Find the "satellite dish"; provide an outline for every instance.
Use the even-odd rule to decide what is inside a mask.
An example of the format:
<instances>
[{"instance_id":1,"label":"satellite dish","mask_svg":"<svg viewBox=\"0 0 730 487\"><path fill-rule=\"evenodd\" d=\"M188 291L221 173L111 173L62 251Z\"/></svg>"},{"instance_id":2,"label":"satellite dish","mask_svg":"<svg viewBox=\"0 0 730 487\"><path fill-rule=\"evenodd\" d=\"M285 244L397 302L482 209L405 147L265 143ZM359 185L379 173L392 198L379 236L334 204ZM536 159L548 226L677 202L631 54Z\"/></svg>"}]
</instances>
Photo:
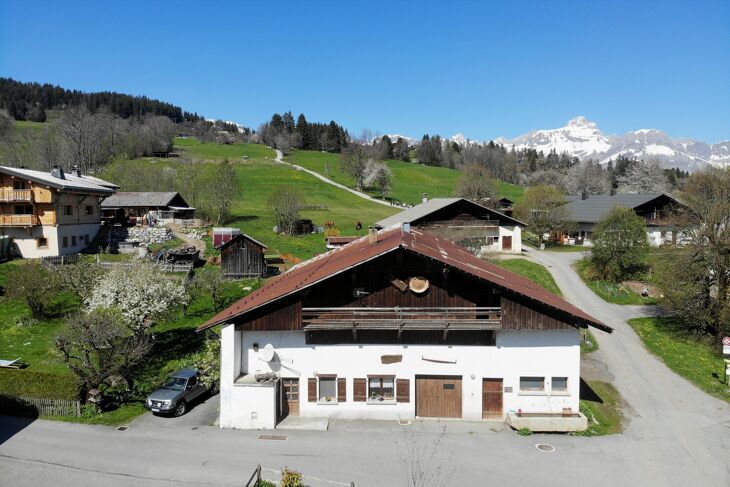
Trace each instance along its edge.
<instances>
[{"instance_id":1,"label":"satellite dish","mask_svg":"<svg viewBox=\"0 0 730 487\"><path fill-rule=\"evenodd\" d=\"M270 344L266 344L264 348L261 351L261 359L267 362L271 362L274 359L275 353L274 347Z\"/></svg>"},{"instance_id":2,"label":"satellite dish","mask_svg":"<svg viewBox=\"0 0 730 487\"><path fill-rule=\"evenodd\" d=\"M429 287L429 282L427 278L421 277L411 277L408 283L408 288L413 292L417 294L421 294L427 291Z\"/></svg>"}]
</instances>

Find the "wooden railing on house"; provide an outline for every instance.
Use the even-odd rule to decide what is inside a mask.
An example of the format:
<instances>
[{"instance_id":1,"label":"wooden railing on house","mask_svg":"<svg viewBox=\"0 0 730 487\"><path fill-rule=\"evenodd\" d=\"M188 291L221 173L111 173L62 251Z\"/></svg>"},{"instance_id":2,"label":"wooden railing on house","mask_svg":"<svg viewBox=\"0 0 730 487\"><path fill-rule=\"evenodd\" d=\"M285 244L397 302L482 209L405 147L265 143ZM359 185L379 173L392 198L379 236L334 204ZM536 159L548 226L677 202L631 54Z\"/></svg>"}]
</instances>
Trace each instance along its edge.
<instances>
[{"instance_id":1,"label":"wooden railing on house","mask_svg":"<svg viewBox=\"0 0 730 487\"><path fill-rule=\"evenodd\" d=\"M490 228L499 227L499 220L483 220L477 219L465 220L453 219L455 220L435 221L430 221L422 225L432 227L447 227L451 228L466 227L473 228L471 227Z\"/></svg>"},{"instance_id":2,"label":"wooden railing on house","mask_svg":"<svg viewBox=\"0 0 730 487\"><path fill-rule=\"evenodd\" d=\"M18 215L12 214L0 214L0 226L7 227L30 227L38 224L38 219L36 215L28 214L22 214Z\"/></svg>"},{"instance_id":3,"label":"wooden railing on house","mask_svg":"<svg viewBox=\"0 0 730 487\"><path fill-rule=\"evenodd\" d=\"M28 189L0 189L0 202L30 202L32 198L32 191Z\"/></svg>"},{"instance_id":4,"label":"wooden railing on house","mask_svg":"<svg viewBox=\"0 0 730 487\"><path fill-rule=\"evenodd\" d=\"M375 307L371 308L359 307L339 307L335 308L302 308L302 317L305 329L348 329L353 327L391 329L423 329L484 330L497 330L501 328L501 308L495 307Z\"/></svg>"}]
</instances>

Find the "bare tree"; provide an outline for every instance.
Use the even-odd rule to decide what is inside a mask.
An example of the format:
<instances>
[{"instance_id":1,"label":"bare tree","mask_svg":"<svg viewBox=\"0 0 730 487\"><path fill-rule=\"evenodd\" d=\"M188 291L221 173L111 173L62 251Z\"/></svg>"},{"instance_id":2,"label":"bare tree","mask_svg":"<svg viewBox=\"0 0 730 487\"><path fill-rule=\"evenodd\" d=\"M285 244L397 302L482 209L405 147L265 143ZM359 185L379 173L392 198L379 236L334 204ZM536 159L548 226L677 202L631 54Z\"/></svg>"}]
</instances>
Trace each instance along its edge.
<instances>
[{"instance_id":1,"label":"bare tree","mask_svg":"<svg viewBox=\"0 0 730 487\"><path fill-rule=\"evenodd\" d=\"M476 164L470 164L465 166L462 174L457 182L456 195L478 203L487 203L492 207L497 195L494 180L486 167Z\"/></svg>"},{"instance_id":2,"label":"bare tree","mask_svg":"<svg viewBox=\"0 0 730 487\"><path fill-rule=\"evenodd\" d=\"M530 229L538 235L538 241L541 246L543 242L543 234L564 231L570 227L567 217L566 199L558 187L540 185L526 189L522 200L515 205L514 211L517 218L526 223Z\"/></svg>"},{"instance_id":3,"label":"bare tree","mask_svg":"<svg viewBox=\"0 0 730 487\"><path fill-rule=\"evenodd\" d=\"M580 194L584 192L590 194L600 194L608 191L609 183L607 174L599 164L591 160L588 160L571 167L565 177L563 186L568 194Z\"/></svg>"},{"instance_id":4,"label":"bare tree","mask_svg":"<svg viewBox=\"0 0 730 487\"><path fill-rule=\"evenodd\" d=\"M364 184L368 163L372 158L369 146L357 143L352 143L342 151L340 163L342 171L351 176L354 180L358 190L362 190Z\"/></svg>"},{"instance_id":5,"label":"bare tree","mask_svg":"<svg viewBox=\"0 0 730 487\"><path fill-rule=\"evenodd\" d=\"M280 232L291 235L294 234L295 224L299 217L301 209L303 205L303 199L299 192L292 187L286 186L281 186L274 189L270 198L269 203L277 225Z\"/></svg>"},{"instance_id":6,"label":"bare tree","mask_svg":"<svg viewBox=\"0 0 730 487\"><path fill-rule=\"evenodd\" d=\"M454 467L446 467L453 464L450 458L443 458L443 442L446 432L446 426L443 427L440 434L430 442L416 436L425 436L423 429L417 433L404 431L402 443L404 450L401 457L401 462L404 487L439 487L447 484L453 473Z\"/></svg>"}]
</instances>

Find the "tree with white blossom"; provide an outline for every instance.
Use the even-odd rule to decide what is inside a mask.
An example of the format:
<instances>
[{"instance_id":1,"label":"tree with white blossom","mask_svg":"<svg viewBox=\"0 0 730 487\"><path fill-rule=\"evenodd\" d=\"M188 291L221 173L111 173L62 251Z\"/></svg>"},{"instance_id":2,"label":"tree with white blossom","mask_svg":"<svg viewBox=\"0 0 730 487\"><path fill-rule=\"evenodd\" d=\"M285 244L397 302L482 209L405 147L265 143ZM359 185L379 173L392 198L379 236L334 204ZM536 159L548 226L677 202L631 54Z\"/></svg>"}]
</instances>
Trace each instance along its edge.
<instances>
[{"instance_id":1,"label":"tree with white blossom","mask_svg":"<svg viewBox=\"0 0 730 487\"><path fill-rule=\"evenodd\" d=\"M116 267L112 269L100 279L92 294L86 301L87 308L91 310L102 308L111 308L119 310L121 314L134 334L141 334L147 331L160 319L170 312L174 307L186 304L189 298L183 285L179 278L164 274L153 266L142 264L137 264L131 267Z\"/></svg>"}]
</instances>

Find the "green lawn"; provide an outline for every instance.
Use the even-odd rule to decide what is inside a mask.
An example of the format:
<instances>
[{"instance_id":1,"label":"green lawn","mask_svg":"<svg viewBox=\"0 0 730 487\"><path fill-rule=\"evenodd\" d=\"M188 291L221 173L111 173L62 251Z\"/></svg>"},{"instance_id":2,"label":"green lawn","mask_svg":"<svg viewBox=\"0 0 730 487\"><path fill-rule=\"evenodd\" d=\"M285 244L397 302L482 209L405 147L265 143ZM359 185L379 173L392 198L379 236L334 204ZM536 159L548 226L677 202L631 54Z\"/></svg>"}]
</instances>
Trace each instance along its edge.
<instances>
[{"instance_id":1,"label":"green lawn","mask_svg":"<svg viewBox=\"0 0 730 487\"><path fill-rule=\"evenodd\" d=\"M14 121L14 125L17 131L26 130L40 130L46 126L46 124L41 122L23 121Z\"/></svg>"},{"instance_id":2,"label":"green lawn","mask_svg":"<svg viewBox=\"0 0 730 487\"><path fill-rule=\"evenodd\" d=\"M455 186L461 172L452 169L422 165L390 159L387 163L393 172L394 180L393 188L390 197L402 202L414 204L420 203L423 192L427 192L430 197L449 197L454 196ZM297 150L286 156L285 160L322 174L337 182L350 187L354 187L354 180L340 170L340 155L322 152ZM524 191L522 187L497 180L497 190L500 196L505 196L515 201L519 201ZM373 196L380 196L373 191Z\"/></svg>"},{"instance_id":3,"label":"green lawn","mask_svg":"<svg viewBox=\"0 0 730 487\"><path fill-rule=\"evenodd\" d=\"M153 350L148 357L139 367L133 378L133 400L116 409L101 414L85 415L80 418L54 418L65 420L97 424L121 424L142 413L141 399L149 392L157 387L168 373L191 364L196 354L203 348L205 333L197 333L193 330L215 314L210 296L202 295L193 300L185 315L181 310L177 310L155 327L155 341ZM19 374L42 371L74 379L74 377L60 358L54 347L54 340L63 325L63 318L59 316L78 310L81 306L76 298L65 293L59 293L51 311L59 315L32 324L18 319L29 317L30 313L25 303L0 297L0 357L5 358L21 358L28 368L5 373ZM260 280L229 281L224 289L225 306L244 296L260 285ZM0 286L7 285L6 279L9 271L24 261L16 260L0 265Z\"/></svg>"},{"instance_id":4,"label":"green lawn","mask_svg":"<svg viewBox=\"0 0 730 487\"><path fill-rule=\"evenodd\" d=\"M730 403L730 388L723 382L725 378L725 365L719 347L710 345L704 341L688 334L681 329L675 321L670 318L636 318L628 321L639 336L647 349L662 360L668 367L706 392Z\"/></svg>"},{"instance_id":5,"label":"green lawn","mask_svg":"<svg viewBox=\"0 0 730 487\"><path fill-rule=\"evenodd\" d=\"M612 384L600 381L588 381L588 386L594 394L581 392L583 399L580 400L580 410L588 417L588 427L584 432L575 433L579 436L600 436L620 433L623 429L624 423L624 418L622 410L621 397L619 393Z\"/></svg>"},{"instance_id":6,"label":"green lawn","mask_svg":"<svg viewBox=\"0 0 730 487\"><path fill-rule=\"evenodd\" d=\"M267 245L271 251L275 251L301 259L307 259L325 251L325 238L321 234L297 236L278 235L273 232L274 222L268 202L272 190L279 186L290 186L298 190L304 197L306 205L315 208L302 211L302 218L311 219L317 226L328 220L333 220L343 235L364 235L367 231L367 227L376 221L396 213L397 209L366 201L346 191L335 188L311 175L282 164L272 162L250 161L233 163L240 192L233 204L231 221L227 222L226 226L236 227ZM123 164L126 170L133 171L151 162L145 159L116 161L112 165ZM156 160L156 164L175 167L181 162L171 159ZM362 230L355 231L355 225L359 220L362 224ZM212 170L216 166L206 163L206 168Z\"/></svg>"},{"instance_id":7,"label":"green lawn","mask_svg":"<svg viewBox=\"0 0 730 487\"><path fill-rule=\"evenodd\" d=\"M640 295L621 285L604 280L592 279L589 261L586 259L578 261L575 265L576 271L587 286L601 298L610 303L625 305L638 305L657 304L658 300L654 297L649 297L645 298Z\"/></svg>"},{"instance_id":8,"label":"green lawn","mask_svg":"<svg viewBox=\"0 0 730 487\"><path fill-rule=\"evenodd\" d=\"M525 277L529 279L557 295L562 297L562 293L552 276L546 268L540 264L521 258L513 258L511 259L498 259L493 261L493 263L508 270Z\"/></svg>"},{"instance_id":9,"label":"green lawn","mask_svg":"<svg viewBox=\"0 0 730 487\"><path fill-rule=\"evenodd\" d=\"M263 145L238 143L230 144L220 144L213 142L203 142L197 139L193 138L184 139L180 138L174 138L174 150L182 154L192 156L207 161L221 160L228 158L230 162L242 161L244 156L248 156L249 160L259 160L263 161L267 159L273 160L275 157L275 152Z\"/></svg>"},{"instance_id":10,"label":"green lawn","mask_svg":"<svg viewBox=\"0 0 730 487\"><path fill-rule=\"evenodd\" d=\"M592 333L589 329L582 330L582 336L580 344L581 352L583 354L588 354L598 350L599 346L595 338ZM585 337L585 340L582 338Z\"/></svg>"}]
</instances>

